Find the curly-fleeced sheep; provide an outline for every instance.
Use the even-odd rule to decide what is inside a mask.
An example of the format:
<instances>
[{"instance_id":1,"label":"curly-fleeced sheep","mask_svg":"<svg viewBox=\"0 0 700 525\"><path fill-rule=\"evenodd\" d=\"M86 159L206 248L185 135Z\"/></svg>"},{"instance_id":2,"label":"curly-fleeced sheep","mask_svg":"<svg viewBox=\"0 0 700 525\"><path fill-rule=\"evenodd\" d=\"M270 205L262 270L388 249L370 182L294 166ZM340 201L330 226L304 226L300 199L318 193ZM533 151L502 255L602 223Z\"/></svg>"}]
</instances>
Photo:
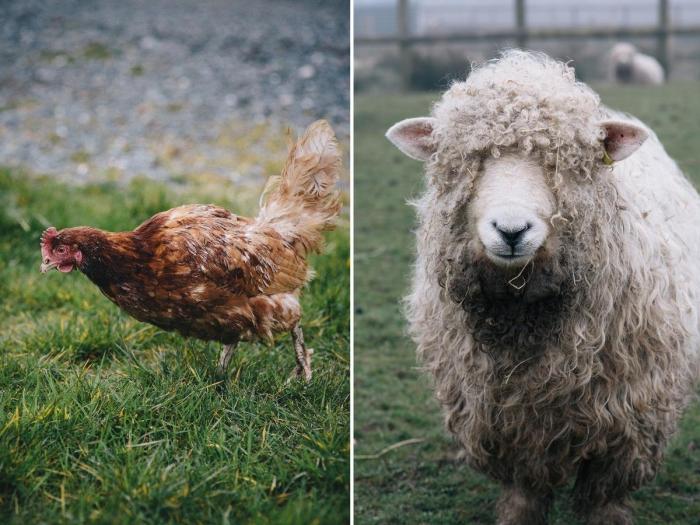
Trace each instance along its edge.
<instances>
[{"instance_id":1,"label":"curly-fleeced sheep","mask_svg":"<svg viewBox=\"0 0 700 525\"><path fill-rule=\"evenodd\" d=\"M444 409L447 428L463 445L470 465L498 480L505 487L498 507L499 524L543 524L555 489L575 477L574 496L579 510L591 524L631 523L626 496L655 475L682 412L691 397L698 370L700 277L700 198L650 129L637 120L604 107L592 89L575 80L573 68L540 54L511 51L473 71L466 81L454 83L435 106L431 117L402 120L386 134L405 154L425 162L428 188L418 201L417 262L406 310L420 359L433 376L438 398Z\"/></svg>"},{"instance_id":2,"label":"curly-fleeced sheep","mask_svg":"<svg viewBox=\"0 0 700 525\"><path fill-rule=\"evenodd\" d=\"M654 57L640 53L634 45L627 43L618 43L611 49L609 57L610 70L610 79L614 82L624 84L655 85L660 85L664 83L664 71L661 65Z\"/></svg>"}]
</instances>

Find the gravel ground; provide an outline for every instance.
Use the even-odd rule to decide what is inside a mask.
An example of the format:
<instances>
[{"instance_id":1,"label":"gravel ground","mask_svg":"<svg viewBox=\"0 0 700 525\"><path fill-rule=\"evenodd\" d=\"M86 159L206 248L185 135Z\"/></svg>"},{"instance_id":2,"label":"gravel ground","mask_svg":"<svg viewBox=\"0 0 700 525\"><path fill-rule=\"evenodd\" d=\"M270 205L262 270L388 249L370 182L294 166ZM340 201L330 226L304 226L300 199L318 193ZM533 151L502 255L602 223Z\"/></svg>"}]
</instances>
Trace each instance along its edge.
<instances>
[{"instance_id":1,"label":"gravel ground","mask_svg":"<svg viewBox=\"0 0 700 525\"><path fill-rule=\"evenodd\" d=\"M345 143L349 135L349 9L347 1L331 1L119 0L82 1L78 0L0 1L0 163L80 181L108 176L120 179L140 175L163 179L195 173L215 174L238 180L259 180L284 152L284 131L291 126L297 132L316 118L327 118ZM260 158L273 157L267 165Z\"/></svg>"}]
</instances>

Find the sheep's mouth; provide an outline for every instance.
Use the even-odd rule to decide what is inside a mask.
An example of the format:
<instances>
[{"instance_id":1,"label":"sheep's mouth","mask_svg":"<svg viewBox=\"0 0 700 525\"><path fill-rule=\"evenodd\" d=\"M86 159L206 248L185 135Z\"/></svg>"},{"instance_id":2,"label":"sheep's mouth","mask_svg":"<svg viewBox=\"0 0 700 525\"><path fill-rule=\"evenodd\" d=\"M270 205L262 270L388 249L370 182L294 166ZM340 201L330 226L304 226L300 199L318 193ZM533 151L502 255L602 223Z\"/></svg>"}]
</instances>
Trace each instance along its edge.
<instances>
[{"instance_id":1,"label":"sheep's mouth","mask_svg":"<svg viewBox=\"0 0 700 525\"><path fill-rule=\"evenodd\" d=\"M516 253L517 252L507 253L496 253L487 250L486 253L487 258L493 263L498 266L513 267L518 265L522 266L529 263L532 258L532 254Z\"/></svg>"},{"instance_id":2,"label":"sheep's mouth","mask_svg":"<svg viewBox=\"0 0 700 525\"><path fill-rule=\"evenodd\" d=\"M530 243L521 243L515 246L508 246L503 243L488 245L480 241L481 250L479 255L483 262L503 269L509 272L514 271L518 271L532 260L545 252L542 245L538 244L534 246Z\"/></svg>"}]
</instances>

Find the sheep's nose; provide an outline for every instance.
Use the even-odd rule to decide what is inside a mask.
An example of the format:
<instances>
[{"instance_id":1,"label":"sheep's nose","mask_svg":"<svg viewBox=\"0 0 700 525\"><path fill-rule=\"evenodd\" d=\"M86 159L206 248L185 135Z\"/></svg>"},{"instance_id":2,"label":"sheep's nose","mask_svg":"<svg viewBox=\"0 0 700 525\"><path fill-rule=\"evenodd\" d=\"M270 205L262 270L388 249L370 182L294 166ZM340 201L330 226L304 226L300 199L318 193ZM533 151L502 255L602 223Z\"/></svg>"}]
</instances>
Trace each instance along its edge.
<instances>
[{"instance_id":1,"label":"sheep's nose","mask_svg":"<svg viewBox=\"0 0 700 525\"><path fill-rule=\"evenodd\" d=\"M495 222L492 224L501 237L511 248L515 248L521 240L524 234L531 226L529 223L524 224L520 223L515 225L511 224L506 224Z\"/></svg>"}]
</instances>

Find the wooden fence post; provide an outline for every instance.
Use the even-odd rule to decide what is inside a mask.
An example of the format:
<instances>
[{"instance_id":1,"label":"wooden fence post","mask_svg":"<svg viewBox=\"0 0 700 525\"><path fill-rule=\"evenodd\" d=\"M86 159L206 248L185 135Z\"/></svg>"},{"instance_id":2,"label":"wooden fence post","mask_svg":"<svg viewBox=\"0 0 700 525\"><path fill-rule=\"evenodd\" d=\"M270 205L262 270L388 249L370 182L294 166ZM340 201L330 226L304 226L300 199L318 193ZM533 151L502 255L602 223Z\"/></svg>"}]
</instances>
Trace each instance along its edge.
<instances>
[{"instance_id":1,"label":"wooden fence post","mask_svg":"<svg viewBox=\"0 0 700 525\"><path fill-rule=\"evenodd\" d=\"M410 45L407 40L409 36L409 0L398 0L397 11L397 18L399 45L401 85L404 91L408 91L410 88L411 80L410 80L412 68L411 50Z\"/></svg>"},{"instance_id":2,"label":"wooden fence post","mask_svg":"<svg viewBox=\"0 0 700 525\"><path fill-rule=\"evenodd\" d=\"M658 27L659 31L658 40L658 57L665 72L666 79L669 79L671 67L670 52L670 47L669 43L670 39L670 27L669 4L669 0L659 0L658 9Z\"/></svg>"},{"instance_id":3,"label":"wooden fence post","mask_svg":"<svg viewBox=\"0 0 700 525\"><path fill-rule=\"evenodd\" d=\"M525 0L515 0L516 29L517 35L517 46L521 49L525 49L527 44L526 26L525 17Z\"/></svg>"}]
</instances>

